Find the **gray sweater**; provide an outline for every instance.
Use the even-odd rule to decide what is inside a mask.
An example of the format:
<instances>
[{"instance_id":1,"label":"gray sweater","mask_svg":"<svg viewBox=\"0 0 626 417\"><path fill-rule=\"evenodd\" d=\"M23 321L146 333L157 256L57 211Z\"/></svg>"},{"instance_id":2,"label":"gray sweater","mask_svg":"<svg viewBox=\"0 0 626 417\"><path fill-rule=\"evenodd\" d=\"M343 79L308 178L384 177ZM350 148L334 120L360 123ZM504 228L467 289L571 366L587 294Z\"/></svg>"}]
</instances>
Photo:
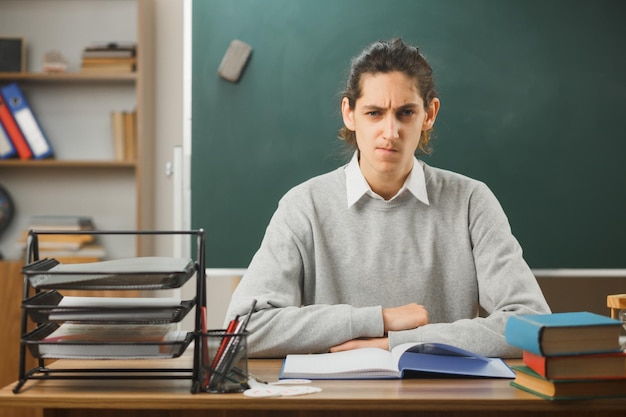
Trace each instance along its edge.
<instances>
[{"instance_id":1,"label":"gray sweater","mask_svg":"<svg viewBox=\"0 0 626 417\"><path fill-rule=\"evenodd\" d=\"M246 313L253 298L259 301L249 323L248 349L251 357L282 357L289 353L310 353L327 352L330 347L355 338L384 336L382 309L414 303L425 305L431 323L411 330L388 332L390 348L405 342L439 342L451 344L486 356L519 357L521 352L507 344L503 336L507 317L518 314L549 313L549 308L514 236L501 206L485 184L455 173L431 167L423 163L429 204L424 204L407 191L390 201L378 200L365 195L351 207L347 208L345 171L343 167L296 186L283 197L267 228L264 238L247 271L234 293L226 315L226 321Z\"/></svg>"}]
</instances>

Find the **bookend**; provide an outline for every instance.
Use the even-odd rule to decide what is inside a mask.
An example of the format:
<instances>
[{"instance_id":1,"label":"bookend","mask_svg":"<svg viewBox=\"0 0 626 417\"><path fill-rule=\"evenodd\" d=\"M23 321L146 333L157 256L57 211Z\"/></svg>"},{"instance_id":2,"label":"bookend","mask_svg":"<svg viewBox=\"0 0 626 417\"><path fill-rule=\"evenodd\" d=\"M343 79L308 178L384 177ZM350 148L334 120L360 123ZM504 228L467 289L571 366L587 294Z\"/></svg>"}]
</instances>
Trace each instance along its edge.
<instances>
[{"instance_id":1,"label":"bookend","mask_svg":"<svg viewBox=\"0 0 626 417\"><path fill-rule=\"evenodd\" d=\"M201 392L201 360L200 353L204 348L202 326L206 319L203 314L206 310L206 287L205 237L203 229L197 230L173 231L57 231L51 230L29 231L26 254L26 264L22 270L24 281L21 324L22 339L20 345L19 370L19 379L12 391L17 394L28 380L59 379L114 379L118 380L133 379L181 379L190 380L192 393ZM130 272L100 271L96 273L115 278L110 285L95 287L81 286L80 282L73 287L64 286L65 289L80 290L152 290L177 288L194 275L196 279L196 295L188 302L193 305L182 303L183 315L195 306L195 331L187 332L185 340L152 342L159 353L164 347L172 358L180 356L193 340L193 365L189 368L119 367L121 368L97 367L85 369L50 367L46 366L46 360L56 358L38 354L39 347L44 345L41 339L32 341L29 336L41 331L45 338L47 328L60 326L48 320L45 314L41 320L28 319L34 305L25 305L26 301L40 295L45 297L44 290L31 286L31 278L46 275L55 275L48 269L59 263L53 259L39 259L38 236L46 234L86 234L101 235L175 235L188 235L196 238L197 248L196 259L190 262L191 266L184 277L179 277L170 271ZM149 325L156 324L152 319L135 318L135 310L126 306L124 324L132 323ZM26 357L28 349L39 363L31 369L26 370ZM109 342L105 347L115 344L137 346L140 342L123 342ZM94 273L92 269L88 272L63 272L64 276L74 274L84 276ZM166 323L173 323L182 318L175 314ZM34 321L36 330L28 332L29 326ZM234 363L242 367L240 358ZM93 314L97 314L99 310L88 310ZM42 310L41 306L35 306L35 310ZM132 359L129 364L139 362ZM52 294L55 288L48 288ZM89 343L79 342L83 346ZM247 370L244 366L243 370L247 375Z\"/></svg>"},{"instance_id":2,"label":"bookend","mask_svg":"<svg viewBox=\"0 0 626 417\"><path fill-rule=\"evenodd\" d=\"M607 306L610 310L611 314L611 318L618 318L619 314L621 310L626 310L626 294L616 294L612 295L607 295Z\"/></svg>"}]
</instances>

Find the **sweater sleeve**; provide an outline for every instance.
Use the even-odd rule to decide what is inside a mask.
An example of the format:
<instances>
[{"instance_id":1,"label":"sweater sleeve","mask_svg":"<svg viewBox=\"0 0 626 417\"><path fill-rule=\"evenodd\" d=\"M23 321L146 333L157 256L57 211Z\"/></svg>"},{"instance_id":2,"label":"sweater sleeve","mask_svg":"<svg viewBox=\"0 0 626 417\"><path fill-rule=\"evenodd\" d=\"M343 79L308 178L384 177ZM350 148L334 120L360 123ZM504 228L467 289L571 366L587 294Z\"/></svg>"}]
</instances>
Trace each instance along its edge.
<instances>
[{"instance_id":1,"label":"sweater sleeve","mask_svg":"<svg viewBox=\"0 0 626 417\"><path fill-rule=\"evenodd\" d=\"M345 304L332 305L309 302L305 304L304 293L315 294L315 269L310 238L310 216L304 214L292 200L283 198L269 224L259 249L253 258L246 273L233 294L226 316L226 322L236 316L245 314L253 299L257 300L256 310L251 317L248 327L248 348L250 357L282 357L290 353L314 353L327 352L331 346L359 337L381 337L384 332L381 306L371 306L358 308Z\"/></svg>"},{"instance_id":2,"label":"sweater sleeve","mask_svg":"<svg viewBox=\"0 0 626 417\"><path fill-rule=\"evenodd\" d=\"M471 193L468 208L468 226L472 247L479 298L479 303L486 317L462 319L452 323L433 323L411 330L389 333L390 347L407 342L437 342L451 344L486 356L501 357L521 357L521 351L507 344L504 337L506 322L511 315L526 314L545 314L551 311L531 270L523 258L522 248L512 233L507 217L493 193L482 183L477 183L476 189ZM444 300L449 303L455 300Z\"/></svg>"}]
</instances>

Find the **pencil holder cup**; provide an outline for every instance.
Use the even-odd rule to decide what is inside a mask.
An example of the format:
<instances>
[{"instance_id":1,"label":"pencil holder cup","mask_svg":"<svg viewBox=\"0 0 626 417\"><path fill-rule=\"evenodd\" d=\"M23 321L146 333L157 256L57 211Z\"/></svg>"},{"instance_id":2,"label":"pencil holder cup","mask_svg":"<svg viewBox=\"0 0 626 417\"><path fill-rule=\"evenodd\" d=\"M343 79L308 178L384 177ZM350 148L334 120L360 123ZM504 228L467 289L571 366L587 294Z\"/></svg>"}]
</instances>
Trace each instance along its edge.
<instances>
[{"instance_id":1,"label":"pencil holder cup","mask_svg":"<svg viewBox=\"0 0 626 417\"><path fill-rule=\"evenodd\" d=\"M224 330L210 330L203 334L203 356L201 372L202 384L202 390L206 392L215 393L241 392L249 388L248 381L247 333L228 333Z\"/></svg>"}]
</instances>

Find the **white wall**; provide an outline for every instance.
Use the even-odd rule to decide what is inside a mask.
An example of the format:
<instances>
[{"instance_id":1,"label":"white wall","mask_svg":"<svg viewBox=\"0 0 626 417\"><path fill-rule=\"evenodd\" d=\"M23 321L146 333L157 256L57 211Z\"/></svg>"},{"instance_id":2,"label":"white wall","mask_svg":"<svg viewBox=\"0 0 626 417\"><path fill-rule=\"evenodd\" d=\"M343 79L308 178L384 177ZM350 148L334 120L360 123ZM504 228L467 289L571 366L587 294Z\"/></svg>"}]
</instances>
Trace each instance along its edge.
<instances>
[{"instance_id":1,"label":"white wall","mask_svg":"<svg viewBox=\"0 0 626 417\"><path fill-rule=\"evenodd\" d=\"M153 203L156 229L171 230L176 228L174 213L174 182L176 175L166 175L166 165L174 162L174 150L175 146L190 148L190 142L185 143L184 134L190 134L189 125L185 126L185 99L191 99L184 94L184 50L185 30L191 30L185 27L185 6L190 11L191 0L155 0L155 123L156 142L154 171L155 185L155 195ZM208 328L221 328L226 307L237 278L222 275L208 277L207 283ZM162 237L155 242L156 255L171 256L180 250L172 237ZM192 281L183 288L183 297L186 298L195 292Z\"/></svg>"},{"instance_id":2,"label":"white wall","mask_svg":"<svg viewBox=\"0 0 626 417\"><path fill-rule=\"evenodd\" d=\"M172 176L166 176L166 164L172 161L174 147L178 145L182 146L183 116L183 0L154 0L156 4L155 13L155 46L154 50L155 60L155 141L156 145L154 168L155 188L154 215L156 227L160 229L171 229L173 225L173 185ZM172 253L172 238L160 239L156 244L156 250L158 254L168 255Z\"/></svg>"}]
</instances>

